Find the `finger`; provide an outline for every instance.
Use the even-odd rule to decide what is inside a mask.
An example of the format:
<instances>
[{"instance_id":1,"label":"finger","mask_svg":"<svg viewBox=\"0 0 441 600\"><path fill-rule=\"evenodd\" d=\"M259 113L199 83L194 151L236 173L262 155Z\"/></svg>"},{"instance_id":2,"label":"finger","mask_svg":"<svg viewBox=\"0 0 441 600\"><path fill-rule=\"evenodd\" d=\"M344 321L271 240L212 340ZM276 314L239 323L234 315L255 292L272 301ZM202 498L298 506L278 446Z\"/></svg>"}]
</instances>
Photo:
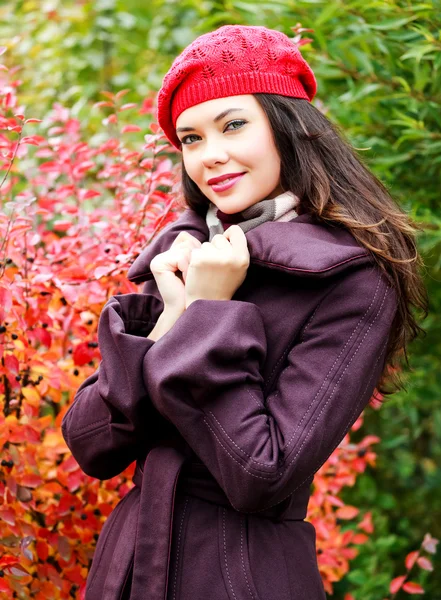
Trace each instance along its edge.
<instances>
[{"instance_id":1,"label":"finger","mask_svg":"<svg viewBox=\"0 0 441 600\"><path fill-rule=\"evenodd\" d=\"M229 241L224 235L220 234L217 234L212 238L211 243L214 247L221 249L226 248L231 248L231 245Z\"/></svg>"},{"instance_id":2,"label":"finger","mask_svg":"<svg viewBox=\"0 0 441 600\"><path fill-rule=\"evenodd\" d=\"M239 226L234 224L229 227L224 233L223 235L230 243L236 251L243 253L248 253L248 246L247 239L243 230Z\"/></svg>"},{"instance_id":3,"label":"finger","mask_svg":"<svg viewBox=\"0 0 441 600\"><path fill-rule=\"evenodd\" d=\"M177 266L179 270L180 271L184 274L187 270L190 262L191 255L191 251L190 249L187 249L183 250L177 262Z\"/></svg>"},{"instance_id":4,"label":"finger","mask_svg":"<svg viewBox=\"0 0 441 600\"><path fill-rule=\"evenodd\" d=\"M201 243L199 240L187 232L185 231L181 231L175 239L172 244L171 247L185 243L190 246L193 247L199 247Z\"/></svg>"},{"instance_id":5,"label":"finger","mask_svg":"<svg viewBox=\"0 0 441 600\"><path fill-rule=\"evenodd\" d=\"M190 252L191 252L190 259L190 266L192 263L195 264L200 260L215 258L218 256L219 250L210 243L207 242L202 243L200 248L192 248Z\"/></svg>"}]
</instances>

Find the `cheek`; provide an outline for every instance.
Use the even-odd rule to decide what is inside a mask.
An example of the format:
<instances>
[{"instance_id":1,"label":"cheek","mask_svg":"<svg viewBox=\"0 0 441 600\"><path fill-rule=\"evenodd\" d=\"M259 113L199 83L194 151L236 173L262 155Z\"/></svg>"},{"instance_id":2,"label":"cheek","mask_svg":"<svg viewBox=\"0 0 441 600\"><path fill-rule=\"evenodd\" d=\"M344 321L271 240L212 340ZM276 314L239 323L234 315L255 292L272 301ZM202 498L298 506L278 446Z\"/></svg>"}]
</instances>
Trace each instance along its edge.
<instances>
[{"instance_id":1,"label":"cheek","mask_svg":"<svg viewBox=\"0 0 441 600\"><path fill-rule=\"evenodd\" d=\"M245 150L247 156L250 163L259 167L265 166L265 171L271 170L271 172L280 168L280 160L272 138L270 132L262 131L257 136L253 136L253 138Z\"/></svg>"}]
</instances>

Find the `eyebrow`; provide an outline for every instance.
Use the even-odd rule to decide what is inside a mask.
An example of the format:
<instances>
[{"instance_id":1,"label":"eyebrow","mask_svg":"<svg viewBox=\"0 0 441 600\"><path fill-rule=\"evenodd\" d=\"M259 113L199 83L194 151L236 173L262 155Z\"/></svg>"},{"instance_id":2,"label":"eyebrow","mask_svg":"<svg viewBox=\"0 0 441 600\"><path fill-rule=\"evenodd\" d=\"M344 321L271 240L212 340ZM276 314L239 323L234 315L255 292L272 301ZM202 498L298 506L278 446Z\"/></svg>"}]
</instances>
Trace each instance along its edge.
<instances>
[{"instance_id":1,"label":"eyebrow","mask_svg":"<svg viewBox=\"0 0 441 600\"><path fill-rule=\"evenodd\" d=\"M222 112L213 119L213 122L217 122L232 112L237 111L242 111L245 109L239 108L231 108ZM196 129L193 127L181 127L176 129L176 132L186 132L193 131Z\"/></svg>"}]
</instances>

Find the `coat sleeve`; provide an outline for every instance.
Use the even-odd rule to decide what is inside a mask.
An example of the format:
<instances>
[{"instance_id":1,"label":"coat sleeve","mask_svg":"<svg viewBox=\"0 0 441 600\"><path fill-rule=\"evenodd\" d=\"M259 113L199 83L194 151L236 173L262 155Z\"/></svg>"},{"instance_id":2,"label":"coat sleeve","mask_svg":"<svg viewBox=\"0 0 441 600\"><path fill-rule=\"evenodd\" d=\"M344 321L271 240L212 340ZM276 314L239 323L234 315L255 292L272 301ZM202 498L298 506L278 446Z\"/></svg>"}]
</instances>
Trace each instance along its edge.
<instances>
[{"instance_id":1,"label":"coat sleeve","mask_svg":"<svg viewBox=\"0 0 441 600\"><path fill-rule=\"evenodd\" d=\"M337 285L333 286L319 305L301 335L284 352L276 387L266 398L263 393L264 383L261 373L266 357L267 343L262 315L256 304L240 301L195 300L179 318L172 329L157 341L144 358L144 373L148 375L148 387L151 399L160 413L171 420L223 489L234 508L243 512L257 512L280 503L312 477L339 444L371 398L384 364L386 347L396 307L396 294L375 268L346 273Z\"/></svg>"},{"instance_id":2,"label":"coat sleeve","mask_svg":"<svg viewBox=\"0 0 441 600\"><path fill-rule=\"evenodd\" d=\"M164 419L152 406L145 386L143 374L143 360L155 342L146 338L154 326L162 310L162 299L154 293L131 293L112 297L103 307L98 324L98 342L102 359L96 372L87 378L78 389L71 405L62 420L62 434L73 455L85 473L100 479L106 479L117 475L136 459L142 445L155 442L156 436Z\"/></svg>"}]
</instances>

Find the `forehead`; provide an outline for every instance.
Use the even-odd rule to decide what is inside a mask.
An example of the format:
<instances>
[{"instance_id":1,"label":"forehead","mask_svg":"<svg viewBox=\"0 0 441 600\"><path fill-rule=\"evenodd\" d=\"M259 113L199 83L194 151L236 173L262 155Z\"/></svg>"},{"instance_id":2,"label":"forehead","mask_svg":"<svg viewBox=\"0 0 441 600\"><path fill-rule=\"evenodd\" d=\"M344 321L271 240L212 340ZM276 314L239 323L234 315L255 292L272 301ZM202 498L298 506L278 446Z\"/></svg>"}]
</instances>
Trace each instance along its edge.
<instances>
[{"instance_id":1,"label":"forehead","mask_svg":"<svg viewBox=\"0 0 441 600\"><path fill-rule=\"evenodd\" d=\"M239 108L245 111L256 113L259 109L260 105L252 94L231 96L210 100L190 107L182 112L179 116L176 122L176 127L180 127L193 126L207 122L212 122L214 118L224 111L231 108ZM236 113L231 113L231 117L236 116ZM241 114L237 112L237 116Z\"/></svg>"}]
</instances>

